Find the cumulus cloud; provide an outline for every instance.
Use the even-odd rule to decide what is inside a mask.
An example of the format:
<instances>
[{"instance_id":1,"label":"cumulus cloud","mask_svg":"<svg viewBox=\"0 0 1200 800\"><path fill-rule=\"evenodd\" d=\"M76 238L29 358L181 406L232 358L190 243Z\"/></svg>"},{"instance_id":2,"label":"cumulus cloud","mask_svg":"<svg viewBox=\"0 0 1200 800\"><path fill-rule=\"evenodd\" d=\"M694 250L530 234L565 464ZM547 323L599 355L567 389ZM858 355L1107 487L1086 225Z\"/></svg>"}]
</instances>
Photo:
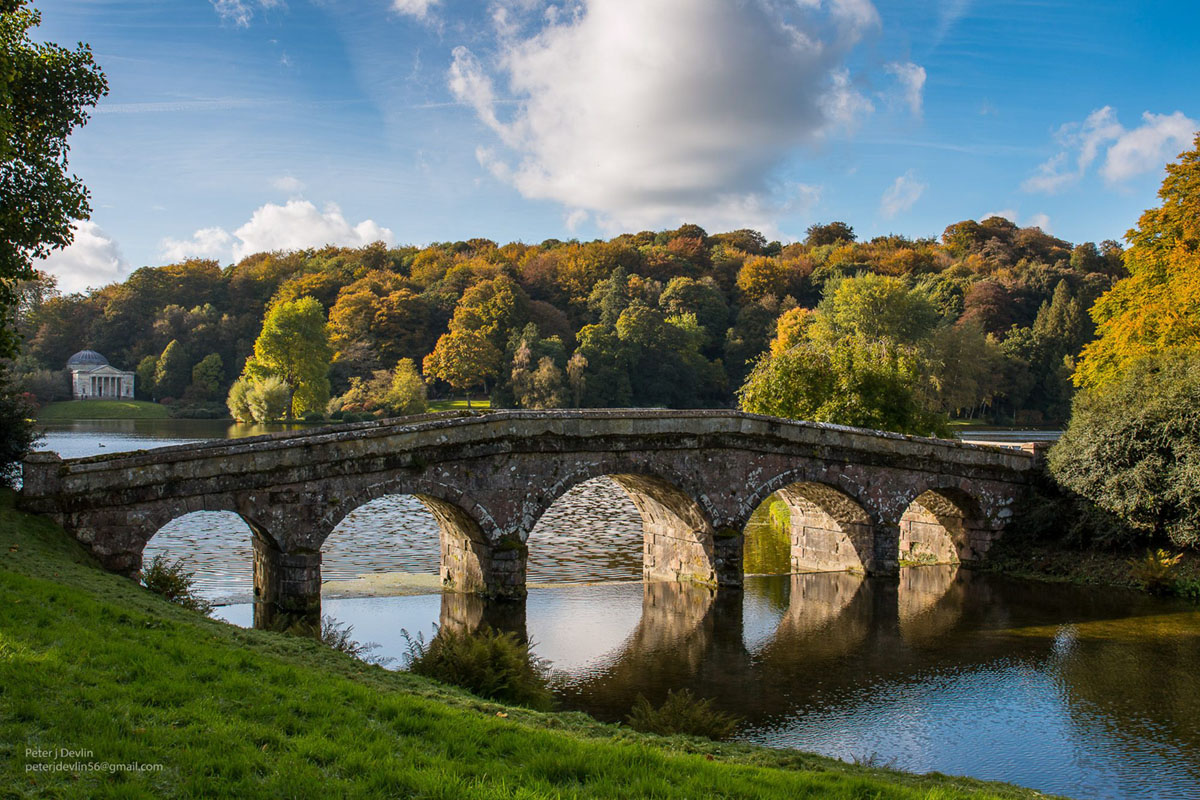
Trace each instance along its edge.
<instances>
[{"instance_id":1,"label":"cumulus cloud","mask_svg":"<svg viewBox=\"0 0 1200 800\"><path fill-rule=\"evenodd\" d=\"M1099 173L1112 185L1160 168L1189 145L1200 124L1177 111L1170 115L1143 113L1141 126L1127 130L1119 121L1115 110L1109 105L1093 111L1082 123L1069 123L1059 128L1056 137L1063 149L1038 167L1035 173L1023 182L1022 187L1029 192L1055 193L1078 182L1104 154Z\"/></svg>"},{"instance_id":2,"label":"cumulus cloud","mask_svg":"<svg viewBox=\"0 0 1200 800\"><path fill-rule=\"evenodd\" d=\"M191 238L180 240L168 237L163 239L160 246L160 254L167 262L175 262L195 257L221 259L227 256L233 238L229 233L218 227L198 229Z\"/></svg>"},{"instance_id":3,"label":"cumulus cloud","mask_svg":"<svg viewBox=\"0 0 1200 800\"><path fill-rule=\"evenodd\" d=\"M401 14L415 17L419 19L425 19L432 8L440 4L440 0L392 0L392 7L394 11Z\"/></svg>"},{"instance_id":4,"label":"cumulus cloud","mask_svg":"<svg viewBox=\"0 0 1200 800\"><path fill-rule=\"evenodd\" d=\"M394 242L394 232L370 219L351 225L336 204L330 203L322 211L307 200L293 199L282 205L269 203L256 210L248 221L231 234L218 226L198 230L188 239L164 239L160 245L163 257L173 261L193 257L225 258L231 256L236 261L256 252L317 248L328 244L350 247L360 247L375 241Z\"/></svg>"},{"instance_id":5,"label":"cumulus cloud","mask_svg":"<svg viewBox=\"0 0 1200 800\"><path fill-rule=\"evenodd\" d=\"M283 6L283 0L210 0L213 7L219 17L224 21L239 27L249 27L256 10L263 10Z\"/></svg>"},{"instance_id":6,"label":"cumulus cloud","mask_svg":"<svg viewBox=\"0 0 1200 800\"><path fill-rule=\"evenodd\" d=\"M893 218L899 213L911 209L921 196L927 187L927 184L920 182L911 170L899 176L883 194L881 200L881 212L885 218Z\"/></svg>"},{"instance_id":7,"label":"cumulus cloud","mask_svg":"<svg viewBox=\"0 0 1200 800\"><path fill-rule=\"evenodd\" d=\"M927 76L924 68L912 62L895 62L886 65L885 70L896 78L901 91L901 97L914 116L921 116L923 108L923 92Z\"/></svg>"},{"instance_id":8,"label":"cumulus cloud","mask_svg":"<svg viewBox=\"0 0 1200 800\"><path fill-rule=\"evenodd\" d=\"M1143 125L1123 133L1108 151L1101 173L1108 180L1114 182L1126 180L1137 175L1158 169L1189 147L1195 134L1200 128L1200 123L1177 111L1169 116L1143 112Z\"/></svg>"},{"instance_id":9,"label":"cumulus cloud","mask_svg":"<svg viewBox=\"0 0 1200 800\"><path fill-rule=\"evenodd\" d=\"M36 268L53 274L58 280L58 287L66 293L78 292L93 287L98 288L124 279L128 267L116 243L104 233L100 227L91 221L78 221L72 224L74 235L72 243L65 248L54 251L45 259L35 263Z\"/></svg>"},{"instance_id":10,"label":"cumulus cloud","mask_svg":"<svg viewBox=\"0 0 1200 800\"><path fill-rule=\"evenodd\" d=\"M450 89L496 135L500 147L484 146L477 151L480 163L494 176L515 186L525 197L556 200L569 209L591 211L602 225L621 227L651 226L686 216L711 225L716 217L775 216L795 200L793 188L776 182L777 169L800 145L816 142L858 123L873 108L843 63L857 41L880 24L878 14L869 0L839 0L785 4L761 0L733 3L723 0L585 0L542 20L530 30L509 11L524 4L510 2L499 19L497 54L486 63L467 47L456 47L447 77Z\"/></svg>"}]
</instances>

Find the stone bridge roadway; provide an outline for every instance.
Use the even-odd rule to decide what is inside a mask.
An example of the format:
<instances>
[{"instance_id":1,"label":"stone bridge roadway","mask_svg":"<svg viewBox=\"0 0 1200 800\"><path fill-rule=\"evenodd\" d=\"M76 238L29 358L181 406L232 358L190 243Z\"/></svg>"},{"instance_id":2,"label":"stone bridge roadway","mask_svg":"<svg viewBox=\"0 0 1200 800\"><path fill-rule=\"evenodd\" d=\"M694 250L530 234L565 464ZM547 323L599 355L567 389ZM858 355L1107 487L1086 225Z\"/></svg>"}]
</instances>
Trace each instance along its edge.
<instances>
[{"instance_id":1,"label":"stone bridge roadway","mask_svg":"<svg viewBox=\"0 0 1200 800\"><path fill-rule=\"evenodd\" d=\"M195 511L228 511L240 515L254 532L256 617L260 624L319 619L321 545L348 512L383 495L412 494L428 506L441 528L441 576L445 588L495 597L524 596L527 536L541 516L567 489L598 476L609 476L626 490L644 518L644 576L647 580L692 581L723 587L741 586L743 531L754 509L776 491L791 509L793 571L896 572L901 556L924 562L971 561L981 556L1012 514L1011 506L1026 488L1037 457L1031 449L990 447L723 411L559 410L428 415L64 461L49 453L31 453L25 464L21 507L53 517L111 570L135 576L147 541L170 520Z\"/></svg>"}]
</instances>

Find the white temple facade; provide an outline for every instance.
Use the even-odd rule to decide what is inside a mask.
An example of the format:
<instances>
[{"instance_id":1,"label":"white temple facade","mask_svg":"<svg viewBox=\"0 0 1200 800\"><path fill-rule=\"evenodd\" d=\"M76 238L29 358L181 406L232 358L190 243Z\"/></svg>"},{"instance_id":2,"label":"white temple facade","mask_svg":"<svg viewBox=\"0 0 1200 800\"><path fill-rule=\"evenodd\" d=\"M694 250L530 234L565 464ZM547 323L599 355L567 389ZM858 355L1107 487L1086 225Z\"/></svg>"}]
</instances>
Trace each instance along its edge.
<instances>
[{"instance_id":1,"label":"white temple facade","mask_svg":"<svg viewBox=\"0 0 1200 800\"><path fill-rule=\"evenodd\" d=\"M67 365L67 369L71 376L73 398L78 400L93 399L133 399L134 395L135 373L120 370L110 365L105 357L93 350L84 350L72 356Z\"/></svg>"}]
</instances>

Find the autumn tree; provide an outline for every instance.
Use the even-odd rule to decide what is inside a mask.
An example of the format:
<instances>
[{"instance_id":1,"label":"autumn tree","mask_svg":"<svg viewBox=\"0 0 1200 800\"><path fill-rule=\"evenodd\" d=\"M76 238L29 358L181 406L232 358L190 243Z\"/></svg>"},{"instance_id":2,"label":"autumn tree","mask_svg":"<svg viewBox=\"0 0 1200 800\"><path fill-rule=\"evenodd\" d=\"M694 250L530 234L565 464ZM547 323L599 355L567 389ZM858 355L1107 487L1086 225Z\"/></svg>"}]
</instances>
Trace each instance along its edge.
<instances>
[{"instance_id":1,"label":"autumn tree","mask_svg":"<svg viewBox=\"0 0 1200 800\"><path fill-rule=\"evenodd\" d=\"M502 354L480 329L458 328L440 337L433 352L426 356L423 363L423 371L426 376L443 380L454 388L467 392L467 402L470 409L470 390L478 386L487 394L489 380L498 376Z\"/></svg>"},{"instance_id":2,"label":"autumn tree","mask_svg":"<svg viewBox=\"0 0 1200 800\"><path fill-rule=\"evenodd\" d=\"M1144 213L1136 227L1125 234L1130 246L1124 253L1124 263L1130 277L1119 281L1094 304L1091 313L1097 325L1098 338L1085 347L1073 379L1077 386L1102 390L1117 383L1128 367L1143 356L1200 349L1200 133L1192 149L1181 154L1177 163L1169 164L1159 195L1163 204Z\"/></svg>"},{"instance_id":3,"label":"autumn tree","mask_svg":"<svg viewBox=\"0 0 1200 800\"><path fill-rule=\"evenodd\" d=\"M278 378L287 388L286 417L290 418L311 411L323 412L329 397L328 375L331 355L323 310L316 298L307 297L283 302L272 307L265 317L261 333L255 343L253 357L246 363L245 374L259 380L271 376Z\"/></svg>"}]
</instances>

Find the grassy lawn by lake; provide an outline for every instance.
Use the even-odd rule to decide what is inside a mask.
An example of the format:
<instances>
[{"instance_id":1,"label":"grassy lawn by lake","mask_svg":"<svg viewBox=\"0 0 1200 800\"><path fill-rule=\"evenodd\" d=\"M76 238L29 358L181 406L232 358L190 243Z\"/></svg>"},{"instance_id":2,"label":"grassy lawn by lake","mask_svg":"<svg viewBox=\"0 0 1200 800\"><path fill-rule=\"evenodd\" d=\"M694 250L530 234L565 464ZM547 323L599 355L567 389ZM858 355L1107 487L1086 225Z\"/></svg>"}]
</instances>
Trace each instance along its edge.
<instances>
[{"instance_id":1,"label":"grassy lawn by lake","mask_svg":"<svg viewBox=\"0 0 1200 800\"><path fill-rule=\"evenodd\" d=\"M63 422L79 420L122 419L165 419L170 417L169 409L165 406L150 402L131 400L75 400L51 403L38 411L37 418L38 422Z\"/></svg>"},{"instance_id":2,"label":"grassy lawn by lake","mask_svg":"<svg viewBox=\"0 0 1200 800\"><path fill-rule=\"evenodd\" d=\"M467 400L463 399L451 399L447 400L435 400L429 401L429 411L436 412L454 410L464 410L468 408ZM490 400L486 398L482 399L472 399L470 402L470 409L475 410L486 409L490 408Z\"/></svg>"},{"instance_id":3,"label":"grassy lawn by lake","mask_svg":"<svg viewBox=\"0 0 1200 800\"><path fill-rule=\"evenodd\" d=\"M368 665L304 638L236 628L172 605L126 579L104 572L54 523L14 511L11 491L0 493L0 755L0 781L7 797L336 797L519 798L562 797L887 798L1042 797L1034 792L966 779L914 775L844 763L808 754L678 737L658 738L599 723L580 713L544 714L496 704L412 675ZM77 762L155 765L150 770L111 772L27 769L29 765ZM27 752L61 748L87 753L62 757Z\"/></svg>"}]
</instances>

